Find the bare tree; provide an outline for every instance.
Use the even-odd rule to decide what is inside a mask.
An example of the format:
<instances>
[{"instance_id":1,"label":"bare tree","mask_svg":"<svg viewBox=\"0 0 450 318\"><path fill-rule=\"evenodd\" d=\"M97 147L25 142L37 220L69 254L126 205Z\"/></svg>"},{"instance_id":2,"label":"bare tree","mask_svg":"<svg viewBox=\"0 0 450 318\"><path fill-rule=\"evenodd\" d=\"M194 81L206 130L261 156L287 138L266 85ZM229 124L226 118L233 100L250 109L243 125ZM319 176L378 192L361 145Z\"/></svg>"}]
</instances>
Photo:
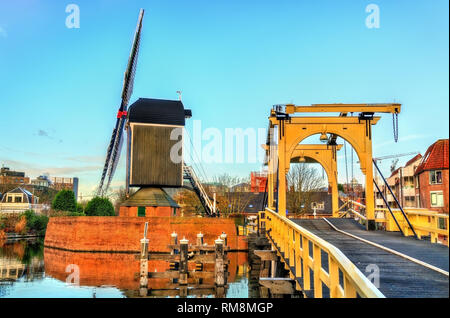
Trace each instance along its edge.
<instances>
[{"instance_id":1,"label":"bare tree","mask_svg":"<svg viewBox=\"0 0 450 318\"><path fill-rule=\"evenodd\" d=\"M218 207L221 215L226 216L236 213L242 213L248 204L251 197L249 194L249 179L232 176L228 174L223 174L215 177L213 184L208 185L207 188L208 193L212 196L213 193L216 193L216 198L218 202Z\"/></svg>"},{"instance_id":2,"label":"bare tree","mask_svg":"<svg viewBox=\"0 0 450 318\"><path fill-rule=\"evenodd\" d=\"M188 189L184 189L175 194L173 198L181 208L181 216L190 216L201 215L205 213L204 209L199 199L193 190Z\"/></svg>"},{"instance_id":3,"label":"bare tree","mask_svg":"<svg viewBox=\"0 0 450 318\"><path fill-rule=\"evenodd\" d=\"M123 187L121 187L116 190L115 190L111 196L114 198L114 206L116 215L119 215L120 205L128 199L126 193L126 189ZM129 196L133 195L136 191L135 189L130 189L130 191Z\"/></svg>"},{"instance_id":4,"label":"bare tree","mask_svg":"<svg viewBox=\"0 0 450 318\"><path fill-rule=\"evenodd\" d=\"M309 164L303 164L291 164L290 170L286 177L288 186L287 197L287 209L294 214L302 214L306 212L311 202L311 193L318 191L326 185L323 179L315 168Z\"/></svg>"}]
</instances>

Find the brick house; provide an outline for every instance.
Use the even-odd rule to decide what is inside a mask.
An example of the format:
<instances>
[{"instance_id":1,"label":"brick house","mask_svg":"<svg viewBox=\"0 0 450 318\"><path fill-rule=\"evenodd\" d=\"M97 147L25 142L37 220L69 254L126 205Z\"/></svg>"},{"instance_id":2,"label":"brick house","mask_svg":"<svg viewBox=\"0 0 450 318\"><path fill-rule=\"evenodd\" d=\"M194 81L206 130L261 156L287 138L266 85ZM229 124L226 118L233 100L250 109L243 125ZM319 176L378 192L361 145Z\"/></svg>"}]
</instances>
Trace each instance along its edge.
<instances>
[{"instance_id":1,"label":"brick house","mask_svg":"<svg viewBox=\"0 0 450 318\"><path fill-rule=\"evenodd\" d=\"M415 184L416 190L419 194L419 207L449 214L449 139L441 139L438 140L428 148L426 152L415 171Z\"/></svg>"},{"instance_id":2,"label":"brick house","mask_svg":"<svg viewBox=\"0 0 450 318\"><path fill-rule=\"evenodd\" d=\"M30 182L30 178L25 176L24 172L13 171L9 169L11 168L6 167L2 167L1 169L0 167L0 184L27 184Z\"/></svg>"},{"instance_id":3,"label":"brick house","mask_svg":"<svg viewBox=\"0 0 450 318\"><path fill-rule=\"evenodd\" d=\"M22 187L18 187L10 191L9 191L3 195L0 201L0 213L20 213L30 209L33 209L40 212L44 206L38 204L40 199Z\"/></svg>"}]
</instances>

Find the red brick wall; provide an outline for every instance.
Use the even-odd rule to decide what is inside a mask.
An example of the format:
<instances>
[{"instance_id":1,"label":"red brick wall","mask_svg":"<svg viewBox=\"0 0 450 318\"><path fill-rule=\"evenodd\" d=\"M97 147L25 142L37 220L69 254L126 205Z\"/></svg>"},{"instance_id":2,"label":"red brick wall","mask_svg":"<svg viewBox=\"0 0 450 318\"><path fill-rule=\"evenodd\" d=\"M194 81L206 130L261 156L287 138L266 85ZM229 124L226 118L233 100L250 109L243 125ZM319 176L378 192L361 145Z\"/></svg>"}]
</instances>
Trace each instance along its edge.
<instances>
[{"instance_id":1,"label":"red brick wall","mask_svg":"<svg viewBox=\"0 0 450 318\"><path fill-rule=\"evenodd\" d=\"M420 207L441 212L449 213L449 171L450 170L446 169L442 171L442 184L430 184L429 179L429 171L424 171L419 174L420 198ZM430 191L443 191L444 201L444 208L438 207L431 207L431 200Z\"/></svg>"},{"instance_id":2,"label":"red brick wall","mask_svg":"<svg viewBox=\"0 0 450 318\"><path fill-rule=\"evenodd\" d=\"M143 236L145 222L149 222L148 232L149 246L149 251L168 252L169 250L167 246L170 242L170 235L174 230L178 235L179 239L186 237L191 243L195 244L197 234L201 231L204 235L204 242L212 245L217 237L224 231L228 236L228 244L231 249L247 250L247 243L237 236L236 226L233 219L186 217L141 217L51 217L46 231L45 246L65 249L75 251L115 251L140 252L140 240Z\"/></svg>"}]
</instances>

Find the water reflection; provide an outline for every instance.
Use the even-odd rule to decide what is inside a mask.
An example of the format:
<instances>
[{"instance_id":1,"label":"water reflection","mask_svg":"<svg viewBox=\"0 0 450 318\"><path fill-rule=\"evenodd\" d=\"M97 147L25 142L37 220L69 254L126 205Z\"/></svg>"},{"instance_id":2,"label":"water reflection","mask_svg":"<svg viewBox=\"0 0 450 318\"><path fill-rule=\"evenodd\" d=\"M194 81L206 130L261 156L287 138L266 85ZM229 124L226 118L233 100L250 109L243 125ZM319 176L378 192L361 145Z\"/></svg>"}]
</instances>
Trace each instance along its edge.
<instances>
[{"instance_id":1,"label":"water reflection","mask_svg":"<svg viewBox=\"0 0 450 318\"><path fill-rule=\"evenodd\" d=\"M134 254L100 253L81 253L45 248L41 241L22 242L7 243L0 247L0 297L48 297L52 298L69 297L139 297L139 261ZM190 281L188 286L179 286L177 280L169 277L160 276L149 279L148 288L148 297L248 297L248 268L247 253L229 252L228 257L229 261L228 270L228 283L225 289L212 288L214 284L214 278L207 275L199 281ZM169 270L169 262L162 260L149 260L149 271L164 273ZM205 267L205 273L215 269ZM69 283L79 281L79 286Z\"/></svg>"}]
</instances>

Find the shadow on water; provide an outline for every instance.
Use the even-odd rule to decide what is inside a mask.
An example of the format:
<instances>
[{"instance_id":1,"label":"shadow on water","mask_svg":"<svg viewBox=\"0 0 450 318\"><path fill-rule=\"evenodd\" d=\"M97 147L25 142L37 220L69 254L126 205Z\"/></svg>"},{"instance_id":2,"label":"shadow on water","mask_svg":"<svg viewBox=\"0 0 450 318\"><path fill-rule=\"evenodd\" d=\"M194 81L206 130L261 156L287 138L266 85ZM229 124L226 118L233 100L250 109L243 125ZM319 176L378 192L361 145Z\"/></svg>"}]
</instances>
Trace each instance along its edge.
<instances>
[{"instance_id":1,"label":"shadow on water","mask_svg":"<svg viewBox=\"0 0 450 318\"><path fill-rule=\"evenodd\" d=\"M139 297L139 261L134 254L102 253L81 253L45 248L41 240L33 241L19 241L4 244L0 249L0 297L14 297L18 298L39 297L61 298L66 297L76 298L87 297L106 297L110 298L121 297ZM249 295L248 272L248 256L246 252L228 252L228 284L223 290L207 288L214 285L214 277L205 274L203 279L189 282L188 287L180 286L175 279L162 275L149 279L148 286L150 292L148 297L222 297L245 298L255 296ZM164 260L149 260L149 272L156 272L165 273L169 272L169 262ZM204 272L214 272L214 267L204 267Z\"/></svg>"}]
</instances>

